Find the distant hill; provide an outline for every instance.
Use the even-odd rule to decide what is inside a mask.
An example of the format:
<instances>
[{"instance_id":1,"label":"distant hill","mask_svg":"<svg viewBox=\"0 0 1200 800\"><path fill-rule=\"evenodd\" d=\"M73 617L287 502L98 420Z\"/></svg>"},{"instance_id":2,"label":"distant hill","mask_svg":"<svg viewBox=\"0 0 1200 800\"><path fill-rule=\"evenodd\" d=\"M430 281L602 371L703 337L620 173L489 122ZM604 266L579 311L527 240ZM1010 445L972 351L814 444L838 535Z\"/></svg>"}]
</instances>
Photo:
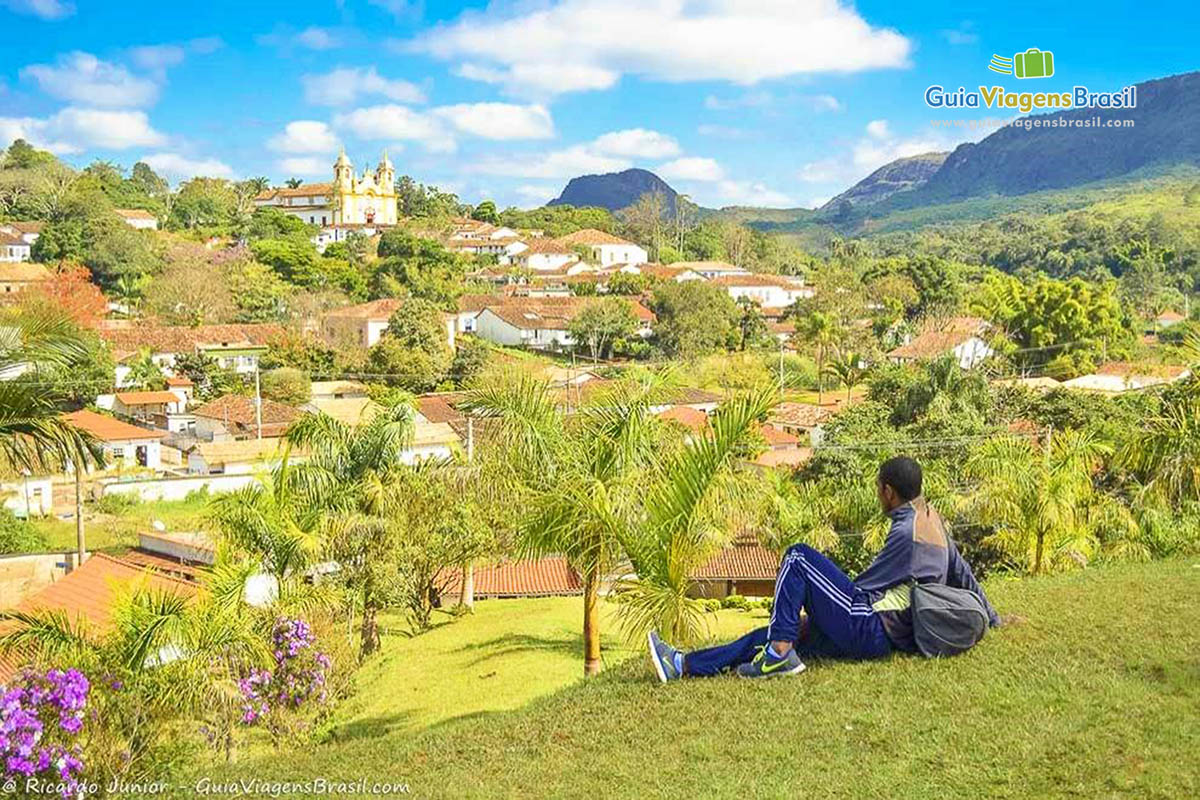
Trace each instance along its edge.
<instances>
[{"instance_id":1,"label":"distant hill","mask_svg":"<svg viewBox=\"0 0 1200 800\"><path fill-rule=\"evenodd\" d=\"M677 192L668 184L652 172L636 168L614 173L581 176L571 179L559 197L547 205L570 205L576 207L600 207L615 211L626 208L633 204L643 195L649 192L659 191L665 196L667 213L674 213Z\"/></svg>"},{"instance_id":2,"label":"distant hill","mask_svg":"<svg viewBox=\"0 0 1200 800\"><path fill-rule=\"evenodd\" d=\"M854 206L865 206L880 202L898 193L912 190L925 184L938 170L950 154L946 152L931 152L895 160L881 167L845 191L831 199L821 207L821 211L840 209L845 203Z\"/></svg>"},{"instance_id":3,"label":"distant hill","mask_svg":"<svg viewBox=\"0 0 1200 800\"><path fill-rule=\"evenodd\" d=\"M908 208L987 195L1017 195L1044 190L1066 188L1121 176L1152 165L1200 164L1200 72L1192 72L1137 84L1137 107L1133 109L1081 109L1031 117L1041 120L1133 119L1134 127L1034 128L1004 127L979 142L959 145L929 179L917 189L893 196L886 205L895 208Z\"/></svg>"}]
</instances>

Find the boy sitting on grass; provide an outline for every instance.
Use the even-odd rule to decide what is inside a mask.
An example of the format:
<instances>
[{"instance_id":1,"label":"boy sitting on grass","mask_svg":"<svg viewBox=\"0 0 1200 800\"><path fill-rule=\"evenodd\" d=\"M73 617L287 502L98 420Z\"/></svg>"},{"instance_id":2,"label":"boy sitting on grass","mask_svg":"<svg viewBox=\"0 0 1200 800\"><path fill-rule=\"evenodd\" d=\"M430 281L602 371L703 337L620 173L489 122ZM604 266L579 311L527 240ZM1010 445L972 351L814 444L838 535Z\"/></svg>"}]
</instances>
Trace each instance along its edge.
<instances>
[{"instance_id":1,"label":"boy sitting on grass","mask_svg":"<svg viewBox=\"0 0 1200 800\"><path fill-rule=\"evenodd\" d=\"M879 468L876 485L880 507L892 520L884 547L865 571L852 581L829 559L807 545L797 544L786 550L776 579L774 602L768 626L759 628L728 644L685 653L663 642L655 631L648 634L651 660L662 683L686 676L712 676L735 667L738 676L754 678L800 674L806 667L799 655L867 659L883 657L895 650L916 653L911 608L911 588L914 583L939 583L973 592L982 601L992 628L1001 621L947 532L941 518L922 496L922 470L917 462L904 456L885 461Z\"/></svg>"}]
</instances>

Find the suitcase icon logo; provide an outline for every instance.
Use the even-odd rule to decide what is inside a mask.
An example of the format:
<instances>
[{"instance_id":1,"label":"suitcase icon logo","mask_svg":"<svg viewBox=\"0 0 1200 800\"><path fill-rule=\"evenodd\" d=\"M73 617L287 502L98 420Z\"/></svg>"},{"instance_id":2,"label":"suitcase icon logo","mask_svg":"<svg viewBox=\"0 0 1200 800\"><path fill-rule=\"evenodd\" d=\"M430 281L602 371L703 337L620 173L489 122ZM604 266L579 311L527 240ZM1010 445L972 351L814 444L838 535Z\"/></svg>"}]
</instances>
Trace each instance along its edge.
<instances>
[{"instance_id":1,"label":"suitcase icon logo","mask_svg":"<svg viewBox=\"0 0 1200 800\"><path fill-rule=\"evenodd\" d=\"M1052 77L1054 73L1054 61L1052 52L1039 50L1038 48L1030 48L1022 53L1017 53L1011 58L997 55L993 55L988 67L991 71L1003 74L1012 75L1019 79Z\"/></svg>"}]
</instances>

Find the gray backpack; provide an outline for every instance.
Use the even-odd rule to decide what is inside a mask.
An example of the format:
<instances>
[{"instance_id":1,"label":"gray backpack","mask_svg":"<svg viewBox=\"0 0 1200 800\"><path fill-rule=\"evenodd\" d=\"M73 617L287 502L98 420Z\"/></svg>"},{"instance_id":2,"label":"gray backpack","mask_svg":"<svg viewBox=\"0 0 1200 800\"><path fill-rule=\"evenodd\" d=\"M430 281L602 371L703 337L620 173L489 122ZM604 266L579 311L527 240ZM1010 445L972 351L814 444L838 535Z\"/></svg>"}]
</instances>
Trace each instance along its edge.
<instances>
[{"instance_id":1,"label":"gray backpack","mask_svg":"<svg viewBox=\"0 0 1200 800\"><path fill-rule=\"evenodd\" d=\"M983 638L989 626L989 619L984 605L976 594L968 590L935 583L913 585L911 606L914 638L919 651L927 657L951 656L968 650Z\"/></svg>"}]
</instances>

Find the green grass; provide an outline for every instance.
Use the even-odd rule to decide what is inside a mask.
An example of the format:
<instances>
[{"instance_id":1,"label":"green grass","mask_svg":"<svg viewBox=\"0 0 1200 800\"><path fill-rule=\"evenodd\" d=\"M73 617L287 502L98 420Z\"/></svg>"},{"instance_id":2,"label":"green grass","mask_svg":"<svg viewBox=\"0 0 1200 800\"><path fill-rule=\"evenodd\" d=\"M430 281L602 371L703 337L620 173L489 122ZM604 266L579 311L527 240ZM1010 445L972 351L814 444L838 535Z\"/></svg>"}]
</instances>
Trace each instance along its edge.
<instances>
[{"instance_id":1,"label":"green grass","mask_svg":"<svg viewBox=\"0 0 1200 800\"><path fill-rule=\"evenodd\" d=\"M386 638L381 655L368 662L356 676L360 691L340 708L334 720L332 738L342 740L422 729L454 719L519 708L535 699L578 682L582 672L581 601L578 597L481 601L473 613L456 619L438 611L433 629L411 639L399 632L405 625L397 618L384 618L383 625L396 633ZM760 623L765 613L725 610L713 616L713 635L738 634ZM613 634L603 639L605 665L609 668L643 652L639 647L629 648ZM602 605L605 622L611 620L612 605Z\"/></svg>"},{"instance_id":2,"label":"green grass","mask_svg":"<svg viewBox=\"0 0 1200 800\"><path fill-rule=\"evenodd\" d=\"M203 528L203 517L208 501L206 497L198 495L194 498L181 501L140 503L123 509L117 514L104 514L93 503L84 507L85 536L88 550L117 550L137 545L139 532L151 530L154 520L163 521L168 531L193 531ZM76 545L76 520L48 517L31 520L31 524L44 534L50 551L74 550Z\"/></svg>"},{"instance_id":3,"label":"green grass","mask_svg":"<svg viewBox=\"0 0 1200 800\"><path fill-rule=\"evenodd\" d=\"M989 583L989 590L1002 613L1020 613L1027 621L995 632L967 656L936 662L900 656L874 663L815 663L799 678L757 683L721 678L657 685L645 661L614 656L602 677L584 683L571 678L579 665L570 600L483 603L475 617L410 640L389 640L385 655L364 669L339 740L218 770L218 776L295 780L313 777L407 781L415 797L812 797L1183 798L1200 793L1200 570L1193 559L1141 565L1122 565L1045 578ZM730 629L756 620L725 616Z\"/></svg>"}]
</instances>

